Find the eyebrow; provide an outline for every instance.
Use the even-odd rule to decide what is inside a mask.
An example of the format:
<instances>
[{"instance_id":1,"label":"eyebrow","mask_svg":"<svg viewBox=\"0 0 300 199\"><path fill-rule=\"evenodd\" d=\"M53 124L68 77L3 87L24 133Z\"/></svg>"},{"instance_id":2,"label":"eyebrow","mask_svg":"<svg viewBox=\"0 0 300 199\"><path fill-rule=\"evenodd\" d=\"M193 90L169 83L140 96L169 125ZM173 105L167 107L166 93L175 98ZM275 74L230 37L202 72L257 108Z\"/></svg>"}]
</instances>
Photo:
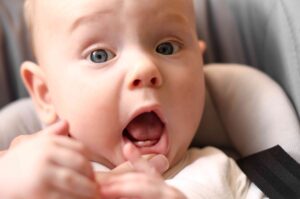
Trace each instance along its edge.
<instances>
[{"instance_id":1,"label":"eyebrow","mask_svg":"<svg viewBox=\"0 0 300 199\"><path fill-rule=\"evenodd\" d=\"M182 24L186 26L192 25L191 21L189 20L187 16L181 14L176 12L165 12L167 13L163 13L158 17L161 17L163 19L167 18L169 22L180 24Z\"/></svg>"},{"instance_id":2,"label":"eyebrow","mask_svg":"<svg viewBox=\"0 0 300 199\"><path fill-rule=\"evenodd\" d=\"M92 21L98 21L100 17L103 17L103 15L107 15L113 12L113 10L111 9L104 9L106 10L102 10L88 15L85 15L81 16L74 21L70 27L70 32L72 32L76 29L83 24L88 23Z\"/></svg>"}]
</instances>

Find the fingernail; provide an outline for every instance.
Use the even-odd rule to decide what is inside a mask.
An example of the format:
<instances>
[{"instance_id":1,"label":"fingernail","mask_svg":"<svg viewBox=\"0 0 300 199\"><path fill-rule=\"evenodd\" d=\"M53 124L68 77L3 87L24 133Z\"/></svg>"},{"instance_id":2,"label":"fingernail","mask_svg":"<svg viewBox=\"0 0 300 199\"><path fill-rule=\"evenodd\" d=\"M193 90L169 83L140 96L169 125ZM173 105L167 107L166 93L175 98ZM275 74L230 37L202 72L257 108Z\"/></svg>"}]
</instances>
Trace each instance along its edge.
<instances>
[{"instance_id":1,"label":"fingernail","mask_svg":"<svg viewBox=\"0 0 300 199\"><path fill-rule=\"evenodd\" d=\"M155 156L149 160L149 162L157 171L158 172L161 174L165 172L167 169L168 171L169 166L169 162L167 158L165 158L167 157L161 154L159 154Z\"/></svg>"}]
</instances>

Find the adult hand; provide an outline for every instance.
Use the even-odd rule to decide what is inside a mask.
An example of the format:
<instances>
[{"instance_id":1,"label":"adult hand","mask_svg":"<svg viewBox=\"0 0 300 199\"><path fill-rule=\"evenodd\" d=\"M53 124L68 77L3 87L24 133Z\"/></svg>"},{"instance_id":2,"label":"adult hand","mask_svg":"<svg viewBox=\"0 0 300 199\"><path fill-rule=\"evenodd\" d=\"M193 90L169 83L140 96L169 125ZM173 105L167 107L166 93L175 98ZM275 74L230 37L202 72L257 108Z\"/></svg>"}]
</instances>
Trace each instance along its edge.
<instances>
[{"instance_id":1,"label":"adult hand","mask_svg":"<svg viewBox=\"0 0 300 199\"><path fill-rule=\"evenodd\" d=\"M25 141L37 135L36 134L36 133L32 134L29 134L19 135L13 139L10 143L9 149L11 149L24 141ZM0 157L5 154L8 150L8 149L4 150L1 150L0 153Z\"/></svg>"},{"instance_id":2,"label":"adult hand","mask_svg":"<svg viewBox=\"0 0 300 199\"><path fill-rule=\"evenodd\" d=\"M53 198L70 199L77 199L98 198L98 187L96 183L92 168L88 158L88 153L82 144L67 137L69 130L68 124L64 121L59 122L46 128L37 134L29 137L13 144L11 148L0 158L0 198L49 199Z\"/></svg>"},{"instance_id":3,"label":"adult hand","mask_svg":"<svg viewBox=\"0 0 300 199\"><path fill-rule=\"evenodd\" d=\"M134 145L128 144L124 149L124 155L127 160L131 163L132 167L131 171L127 172L120 172L113 175L109 175L100 185L102 195L105 198L128 198L151 199L155 198L158 199L184 199L186 198L180 191L173 187L167 185L158 170L145 159L141 157L141 155Z\"/></svg>"}]
</instances>

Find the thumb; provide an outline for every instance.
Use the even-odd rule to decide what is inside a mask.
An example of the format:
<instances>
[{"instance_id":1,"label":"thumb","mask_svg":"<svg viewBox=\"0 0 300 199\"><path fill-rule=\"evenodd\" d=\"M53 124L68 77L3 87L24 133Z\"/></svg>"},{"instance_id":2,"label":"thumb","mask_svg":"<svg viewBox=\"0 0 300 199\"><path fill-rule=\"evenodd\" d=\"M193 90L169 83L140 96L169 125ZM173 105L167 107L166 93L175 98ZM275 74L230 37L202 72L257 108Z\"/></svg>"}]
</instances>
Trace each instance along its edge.
<instances>
[{"instance_id":1,"label":"thumb","mask_svg":"<svg viewBox=\"0 0 300 199\"><path fill-rule=\"evenodd\" d=\"M59 120L59 121L47 127L43 130L43 133L51 134L55 135L68 136L69 134L69 126L67 122L68 121L63 120Z\"/></svg>"},{"instance_id":2,"label":"thumb","mask_svg":"<svg viewBox=\"0 0 300 199\"><path fill-rule=\"evenodd\" d=\"M125 159L127 159L132 165L135 170L142 172L149 172L162 174L163 173L169 168L169 162L167 158L164 155L158 154L152 156L147 160L143 158L142 158L141 154L137 148L132 144L131 143L127 143L124 147L123 152Z\"/></svg>"},{"instance_id":3,"label":"thumb","mask_svg":"<svg viewBox=\"0 0 300 199\"><path fill-rule=\"evenodd\" d=\"M149 163L151 166L155 168L158 173L162 174L168 170L169 168L169 162L167 158L165 158L167 157L161 154L160 154L153 156L149 161Z\"/></svg>"}]
</instances>

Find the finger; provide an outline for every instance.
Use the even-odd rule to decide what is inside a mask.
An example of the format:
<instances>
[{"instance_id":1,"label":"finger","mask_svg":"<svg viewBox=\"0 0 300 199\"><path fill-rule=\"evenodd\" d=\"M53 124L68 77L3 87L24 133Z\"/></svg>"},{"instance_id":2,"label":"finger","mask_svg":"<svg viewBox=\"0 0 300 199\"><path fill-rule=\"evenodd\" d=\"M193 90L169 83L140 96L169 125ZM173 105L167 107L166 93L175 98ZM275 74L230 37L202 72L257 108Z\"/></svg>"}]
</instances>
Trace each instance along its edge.
<instances>
[{"instance_id":1,"label":"finger","mask_svg":"<svg viewBox=\"0 0 300 199\"><path fill-rule=\"evenodd\" d=\"M47 134L67 136L70 134L69 131L69 126L66 120L61 120L56 123L48 127L42 131L42 133ZM63 138L57 139L57 143L61 145L61 146L65 146L72 149L84 154L89 157L90 154L87 149L83 146L83 144L69 137L67 137Z\"/></svg>"},{"instance_id":2,"label":"finger","mask_svg":"<svg viewBox=\"0 0 300 199\"><path fill-rule=\"evenodd\" d=\"M59 148L54 154L53 160L55 164L64 167L66 167L79 173L93 180L95 179L93 169L91 164L87 157L80 153L76 152L76 151L65 148Z\"/></svg>"},{"instance_id":3,"label":"finger","mask_svg":"<svg viewBox=\"0 0 300 199\"><path fill-rule=\"evenodd\" d=\"M129 143L128 143L124 146L123 151L124 157L130 162L135 170L136 171L149 173L156 174L157 172L155 168L146 161L148 160L146 160L141 157L141 153L138 150L133 144Z\"/></svg>"},{"instance_id":4,"label":"finger","mask_svg":"<svg viewBox=\"0 0 300 199\"><path fill-rule=\"evenodd\" d=\"M163 155L159 154L154 156L149 160L149 164L156 169L156 171L160 174L162 174L169 169L169 163L168 159Z\"/></svg>"},{"instance_id":5,"label":"finger","mask_svg":"<svg viewBox=\"0 0 300 199\"><path fill-rule=\"evenodd\" d=\"M159 154L157 155L147 156L145 160L150 164L150 166L155 168L158 173L162 174L169 169L169 162L167 158L163 155ZM113 173L120 173L134 171L134 168L131 162L127 161L126 161L112 170ZM144 157L145 156L141 157L144 158Z\"/></svg>"},{"instance_id":6,"label":"finger","mask_svg":"<svg viewBox=\"0 0 300 199\"><path fill-rule=\"evenodd\" d=\"M68 137L62 137L60 136L55 138L55 144L60 147L67 148L81 154L87 158L90 159L91 157L90 151L80 142L76 140L72 139Z\"/></svg>"},{"instance_id":7,"label":"finger","mask_svg":"<svg viewBox=\"0 0 300 199\"><path fill-rule=\"evenodd\" d=\"M25 135L20 135L14 138L10 144L10 148L12 148L27 140L28 140L33 137L36 136L36 132L35 134Z\"/></svg>"},{"instance_id":8,"label":"finger","mask_svg":"<svg viewBox=\"0 0 300 199\"><path fill-rule=\"evenodd\" d=\"M109 198L120 198L118 197L141 198L145 199L147 198L151 199L155 198L159 198L163 190L166 189L166 186L161 178L150 177L143 173L126 173L119 175L114 175L107 179L106 182L102 183L100 187L102 195ZM138 187L137 183L138 181Z\"/></svg>"},{"instance_id":9,"label":"finger","mask_svg":"<svg viewBox=\"0 0 300 199\"><path fill-rule=\"evenodd\" d=\"M44 133L56 135L68 136L69 134L69 126L67 122L68 121L63 120L59 120L59 121L47 127L43 130L42 129L42 133Z\"/></svg>"},{"instance_id":10,"label":"finger","mask_svg":"<svg viewBox=\"0 0 300 199\"><path fill-rule=\"evenodd\" d=\"M77 197L80 198L80 197L85 198L95 198L95 196L99 196L98 185L93 181L84 176L73 171L72 170L59 167L54 167L50 173L51 173L50 180L50 184L54 187L69 195L72 195Z\"/></svg>"},{"instance_id":11,"label":"finger","mask_svg":"<svg viewBox=\"0 0 300 199\"><path fill-rule=\"evenodd\" d=\"M51 188L54 190L49 193L50 192L48 192L43 195L43 197L39 197L45 199L45 198L50 199L99 199L99 197L95 198L94 197L90 198L85 198L87 197L75 195L61 190L57 190L56 188Z\"/></svg>"},{"instance_id":12,"label":"finger","mask_svg":"<svg viewBox=\"0 0 300 199\"><path fill-rule=\"evenodd\" d=\"M134 162L141 158L141 153L139 151L132 143L128 142L128 144L127 142L123 148L123 154L125 159L131 162Z\"/></svg>"}]
</instances>

